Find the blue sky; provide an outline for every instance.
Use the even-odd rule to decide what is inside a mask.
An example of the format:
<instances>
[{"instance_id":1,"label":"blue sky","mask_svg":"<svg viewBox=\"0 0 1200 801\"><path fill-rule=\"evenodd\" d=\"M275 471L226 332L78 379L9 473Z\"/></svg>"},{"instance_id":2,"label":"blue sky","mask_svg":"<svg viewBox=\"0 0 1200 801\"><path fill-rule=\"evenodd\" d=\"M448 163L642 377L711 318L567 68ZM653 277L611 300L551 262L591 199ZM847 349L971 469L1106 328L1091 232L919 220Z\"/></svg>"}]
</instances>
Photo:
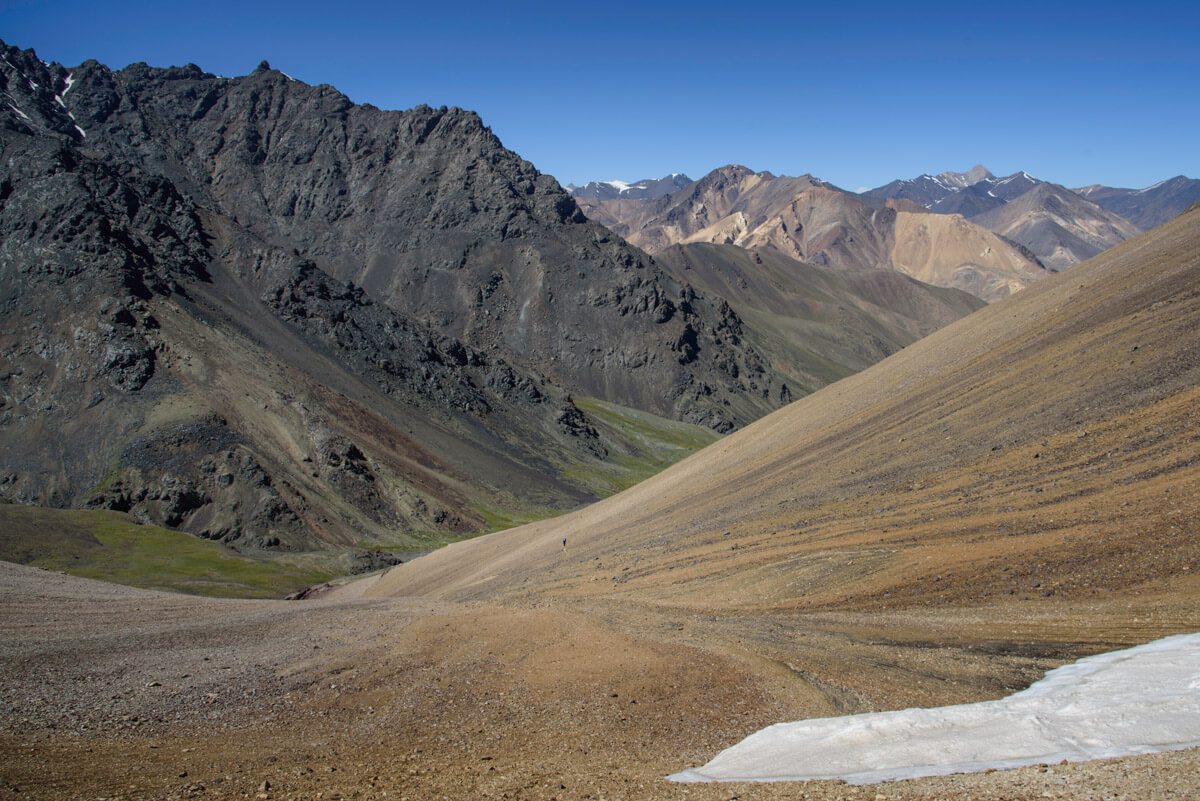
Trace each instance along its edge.
<instances>
[{"instance_id":1,"label":"blue sky","mask_svg":"<svg viewBox=\"0 0 1200 801\"><path fill-rule=\"evenodd\" d=\"M173 3L0 0L0 38L70 66L91 57L117 68L139 60L158 66L192 62L221 75L246 74L262 59L304 81L333 84L356 101L397 109L424 103L474 108L508 146L565 183L608 178L634 179L681 171L696 177L731 161L778 174L812 173L852 190L930 171L967 169L980 161L1001 175L1019 170L1072 186L1093 182L1138 187L1181 173L1200 178L1200 3L994 3L676 3L512 3L244 2Z\"/></svg>"}]
</instances>

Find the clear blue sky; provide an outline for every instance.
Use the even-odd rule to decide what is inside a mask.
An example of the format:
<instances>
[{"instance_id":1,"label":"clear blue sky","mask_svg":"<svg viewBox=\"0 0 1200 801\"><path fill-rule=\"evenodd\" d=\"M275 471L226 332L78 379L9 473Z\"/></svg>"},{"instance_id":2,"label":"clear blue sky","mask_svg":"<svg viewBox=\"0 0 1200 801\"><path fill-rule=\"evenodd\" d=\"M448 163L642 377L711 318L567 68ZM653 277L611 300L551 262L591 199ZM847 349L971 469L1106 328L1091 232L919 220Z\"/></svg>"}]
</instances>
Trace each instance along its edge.
<instances>
[{"instance_id":1,"label":"clear blue sky","mask_svg":"<svg viewBox=\"0 0 1200 801\"><path fill-rule=\"evenodd\" d=\"M476 109L507 145L564 183L609 178L634 179L681 171L696 177L731 161L780 174L812 173L851 190L945 168L964 170L981 161L999 174L1019 170L1072 186L1093 182L1138 187L1181 173L1200 178L1200 3L1018 2L658 3L647 9L624 3L427 2L211 2L205 3L0 0L0 38L70 66L92 57L116 68L139 60L158 66L193 62L218 75L245 75L262 59L304 81L334 85L355 100L389 108L444 104Z\"/></svg>"}]
</instances>

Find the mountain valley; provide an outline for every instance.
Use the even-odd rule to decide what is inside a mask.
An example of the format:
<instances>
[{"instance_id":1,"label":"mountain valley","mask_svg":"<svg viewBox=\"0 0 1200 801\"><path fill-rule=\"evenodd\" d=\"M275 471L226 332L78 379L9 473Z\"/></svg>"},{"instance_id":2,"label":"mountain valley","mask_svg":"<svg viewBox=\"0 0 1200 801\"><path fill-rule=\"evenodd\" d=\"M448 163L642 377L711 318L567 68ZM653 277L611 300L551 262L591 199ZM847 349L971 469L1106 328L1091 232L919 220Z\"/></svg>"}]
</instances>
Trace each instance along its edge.
<instances>
[{"instance_id":1,"label":"mountain valley","mask_svg":"<svg viewBox=\"0 0 1200 801\"><path fill-rule=\"evenodd\" d=\"M1200 183L1181 176L1141 190L1063 187L1021 172L998 178L982 166L849 192L811 175L790 178L731 164L704 175L563 185L505 146L477 113L445 106L386 111L270 67L228 79L196 67L61 65L0 41L0 589L0 794L53 801L225 799L583 801L925 801L1200 797L1200 749L1165 724L1117 759L1089 759L1044 748L1018 764L973 762L969 742L952 773L853 786L840 779L681 784L670 779L775 723L986 702L1014 694L1078 659L1200 629Z\"/></svg>"},{"instance_id":2,"label":"mountain valley","mask_svg":"<svg viewBox=\"0 0 1200 801\"><path fill-rule=\"evenodd\" d=\"M115 73L92 61L70 71L12 47L6 49L4 252L4 459L0 497L23 504L108 509L264 554L319 549L417 551L478 531L572 508L632 483L716 437L882 357L973 308L968 303L931 301L930 319L904 319L879 298L852 331L824 316L825 341L805 344L811 364L792 363L772 331L751 337L725 296L701 291L581 214L569 194L501 145L475 114L451 108L388 112L353 104L328 86L309 87L263 65L244 79L216 78L193 66L159 70L137 64ZM846 305L861 306L860 293L845 285Z\"/></svg>"}]
</instances>

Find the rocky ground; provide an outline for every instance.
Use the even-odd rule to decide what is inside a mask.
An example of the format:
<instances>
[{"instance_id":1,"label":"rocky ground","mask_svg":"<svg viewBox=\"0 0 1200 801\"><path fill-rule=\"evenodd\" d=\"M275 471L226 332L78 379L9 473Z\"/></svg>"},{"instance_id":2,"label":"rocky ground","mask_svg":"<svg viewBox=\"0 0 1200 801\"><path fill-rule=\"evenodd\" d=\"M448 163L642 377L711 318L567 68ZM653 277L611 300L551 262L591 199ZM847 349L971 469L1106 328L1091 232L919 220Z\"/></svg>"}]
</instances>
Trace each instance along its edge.
<instances>
[{"instance_id":1,"label":"rocky ground","mask_svg":"<svg viewBox=\"0 0 1200 801\"><path fill-rule=\"evenodd\" d=\"M15 799L295 798L300 799L765 799L1162 799L1195 797L1200 791L1200 752L1195 750L1127 759L852 787L836 782L706 785L672 785L662 776L700 762L753 730L812 709L824 668L811 654L852 637L850 620L792 622L798 660L784 671L756 645L738 652L737 638L716 635L719 623L685 615L668 632L655 617L635 609L500 607L407 599L367 600L346 596L303 602L216 601L132 590L5 564L0 574L0 794ZM1007 663L1014 677L1060 661L1041 655L992 656L951 649L924 657L932 683L968 699L988 695L983 672ZM913 644L860 644L864 677L908 671ZM850 705L893 706L908 700L895 680ZM929 630L932 622L913 614L910 630Z\"/></svg>"}]
</instances>

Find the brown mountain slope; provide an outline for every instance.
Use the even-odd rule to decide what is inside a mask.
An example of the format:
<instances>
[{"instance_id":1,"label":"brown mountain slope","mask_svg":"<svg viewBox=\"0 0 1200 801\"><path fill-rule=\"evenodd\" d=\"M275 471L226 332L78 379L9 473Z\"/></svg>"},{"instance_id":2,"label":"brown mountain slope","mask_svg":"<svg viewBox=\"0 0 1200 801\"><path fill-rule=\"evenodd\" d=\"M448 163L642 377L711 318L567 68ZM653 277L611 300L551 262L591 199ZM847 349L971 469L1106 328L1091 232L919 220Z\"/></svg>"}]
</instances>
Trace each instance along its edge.
<instances>
[{"instance_id":1,"label":"brown mountain slope","mask_svg":"<svg viewBox=\"0 0 1200 801\"><path fill-rule=\"evenodd\" d=\"M949 224L932 215L912 213L920 222L887 207L808 176L796 178L754 172L740 165L720 168L694 183L658 200L580 200L583 212L653 254L672 244L699 242L732 244L751 249L771 246L800 261L843 269L880 268L898 270L931 284L961 288L989 301L1002 297L1044 276L1046 272L1029 253L987 230L965 221ZM929 248L929 238L937 240L937 247Z\"/></svg>"},{"instance_id":2,"label":"brown mountain slope","mask_svg":"<svg viewBox=\"0 0 1200 801\"><path fill-rule=\"evenodd\" d=\"M1137 234L1141 230L1128 220L1058 185L1043 182L1004 205L971 217L972 221L1023 245L1036 255L1043 264L1054 270L1061 270L1087 259Z\"/></svg>"},{"instance_id":3,"label":"brown mountain slope","mask_svg":"<svg viewBox=\"0 0 1200 801\"><path fill-rule=\"evenodd\" d=\"M1018 602L1050 592L1051 605L1081 601L1102 604L1148 591L1195 599L1200 548L1196 527L1200 474L1200 351L1195 321L1200 313L1200 215L1194 212L1095 258L1079 269L957 322L870 369L797 402L629 491L566 517L457 545L388 574L373 591L477 599L534 595L619 598L673 606L736 609L833 609ZM554 544L569 538L568 555Z\"/></svg>"},{"instance_id":4,"label":"brown mountain slope","mask_svg":"<svg viewBox=\"0 0 1200 801\"><path fill-rule=\"evenodd\" d=\"M799 262L770 247L752 251L731 245L689 244L670 247L656 255L656 262L675 278L711 296L725 298L745 325L745 331L776 372L787 377L790 396L798 398L849 374L862 370L935 330L983 306L983 302L960 290L931 286L892 270L831 270Z\"/></svg>"}]
</instances>

